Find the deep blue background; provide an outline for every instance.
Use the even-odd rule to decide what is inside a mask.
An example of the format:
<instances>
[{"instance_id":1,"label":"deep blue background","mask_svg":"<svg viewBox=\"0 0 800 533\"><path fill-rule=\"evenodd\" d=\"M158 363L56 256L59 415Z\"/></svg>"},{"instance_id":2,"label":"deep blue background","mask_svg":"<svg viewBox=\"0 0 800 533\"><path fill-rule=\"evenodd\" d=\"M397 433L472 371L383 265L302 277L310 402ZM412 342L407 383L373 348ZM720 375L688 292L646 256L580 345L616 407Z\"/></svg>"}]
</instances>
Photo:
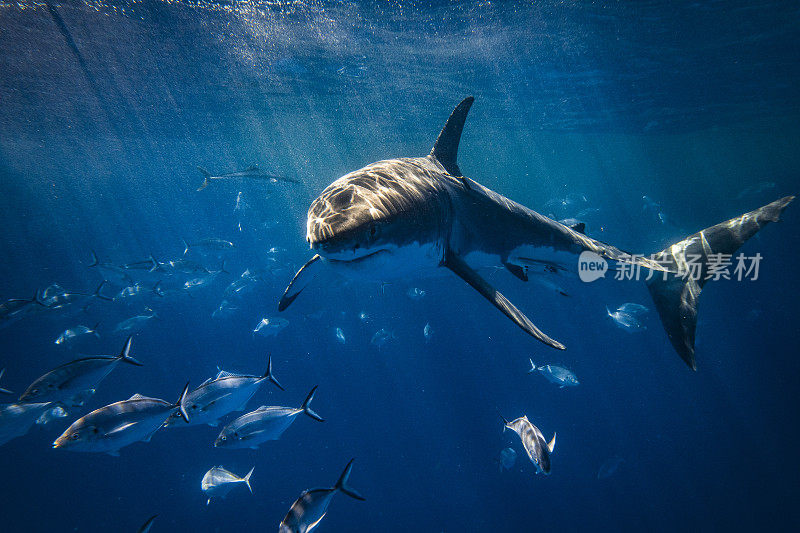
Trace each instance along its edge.
<instances>
[{"instance_id":1,"label":"deep blue background","mask_svg":"<svg viewBox=\"0 0 800 533\"><path fill-rule=\"evenodd\" d=\"M186 379L197 385L222 369L260 374L269 351L286 393L265 386L249 404L298 405L312 385L320 384L314 407L328 422L299 418L280 441L253 450L215 450L213 427L168 429L114 457L52 450L49 444L79 412L0 447L2 531L134 531L150 514L161 513L153 530L274 530L301 489L332 484L349 458L357 457L351 483L369 499L362 503L337 495L320 531L445 531L795 529L800 525L797 324L798 207L789 207L783 223L769 226L742 250L764 255L759 281L709 283L701 299L695 374L673 352L652 310L643 333L623 332L606 317L604 309L629 301L652 305L643 283L563 281L570 298L498 271L488 278L569 350L558 353L534 342L453 276L386 285L336 282L309 288L284 315L291 324L274 339L250 335L261 317L276 315L276 302L296 269L310 256L303 240L307 204L332 179L377 159L426 154L452 107L467 93L477 96L461 142L460 166L468 176L536 210L562 218L589 206L587 233L626 249L650 253L695 231L800 190L799 9L796 2L650 2L630 3L551 2L491 4L290 2L278 7L264 3L0 4L0 298L25 297L55 281L70 290L92 290L102 278L87 266L93 248L103 261L123 263L154 255L164 261L182 254L181 238L225 237L238 245L213 285L193 293L95 305L27 317L0 330L4 386L20 392L41 373L82 353L116 353L125 336L111 334L115 324L152 306L160 316L135 337L133 352L145 368L120 367L102 384L88 409L141 393L174 400ZM526 414L547 436L559 432L551 476L535 476L514 434L502 434L497 409L509 418ZM239 302L242 309L226 319L211 319L225 286L245 269L268 266L272 246L282 266ZM198 164L220 173L255 164L305 181L301 187L250 182L216 183L200 193ZM207 468L220 464L242 475L255 464L252 496L242 489L207 507L199 483ZM580 387L562 390L527 372L528 360L566 365L578 375ZM72 350L52 344L63 328L100 321L101 338ZM613 477L597 480L599 465L616 454L625 460ZM670 224L660 224L643 206L643 194L659 202ZM499 470L500 451L510 445L520 454L513 470ZM380 327L395 332L397 339L378 350L369 340ZM561 210L550 206L571 192L588 200ZM239 191L250 206L244 215L232 210ZM405 296L411 286L427 291L421 302ZM757 194L742 191L765 181L774 184ZM421 330L428 321L436 332L427 344ZM336 343L334 328L342 327L348 343ZM163 281L174 290L185 278Z\"/></svg>"}]
</instances>

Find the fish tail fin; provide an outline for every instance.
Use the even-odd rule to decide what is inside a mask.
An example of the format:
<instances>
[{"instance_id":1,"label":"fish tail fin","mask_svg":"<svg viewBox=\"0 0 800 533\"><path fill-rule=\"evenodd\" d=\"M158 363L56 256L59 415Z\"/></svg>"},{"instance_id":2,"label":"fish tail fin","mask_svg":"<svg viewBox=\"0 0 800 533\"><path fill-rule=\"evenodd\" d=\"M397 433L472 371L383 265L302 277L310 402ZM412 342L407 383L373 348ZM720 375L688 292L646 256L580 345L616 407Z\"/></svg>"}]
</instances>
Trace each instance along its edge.
<instances>
[{"instance_id":1,"label":"fish tail fin","mask_svg":"<svg viewBox=\"0 0 800 533\"><path fill-rule=\"evenodd\" d=\"M551 453L553 453L556 441L556 432L554 432L554 434L551 440L547 445L548 451Z\"/></svg>"},{"instance_id":2,"label":"fish tail fin","mask_svg":"<svg viewBox=\"0 0 800 533\"><path fill-rule=\"evenodd\" d=\"M151 253L149 257L149 259L151 262L152 266L149 272L153 272L159 269L159 262L155 259L154 255Z\"/></svg>"},{"instance_id":3,"label":"fish tail fin","mask_svg":"<svg viewBox=\"0 0 800 533\"><path fill-rule=\"evenodd\" d=\"M124 346L120 353L119 358L121 361L135 366L144 366L143 364L134 358L129 355L131 347L132 339L132 334L127 339Z\"/></svg>"},{"instance_id":4,"label":"fish tail fin","mask_svg":"<svg viewBox=\"0 0 800 533\"><path fill-rule=\"evenodd\" d=\"M189 245L185 239L181 239L184 246L184 249L183 256L187 255L189 251L190 246Z\"/></svg>"},{"instance_id":5,"label":"fish tail fin","mask_svg":"<svg viewBox=\"0 0 800 533\"><path fill-rule=\"evenodd\" d=\"M337 481L334 487L335 490L339 490L345 494L353 498L361 501L365 501L365 498L348 485L349 478L354 460L352 458L345 468L340 477Z\"/></svg>"},{"instance_id":6,"label":"fish tail fin","mask_svg":"<svg viewBox=\"0 0 800 533\"><path fill-rule=\"evenodd\" d=\"M280 390L285 391L284 387L278 382L273 373L272 370L271 353L268 357L268 362L267 369L265 373L262 377L267 379L279 388Z\"/></svg>"},{"instance_id":7,"label":"fish tail fin","mask_svg":"<svg viewBox=\"0 0 800 533\"><path fill-rule=\"evenodd\" d=\"M659 263L668 267L670 271L658 276L656 272L647 284L664 328L675 350L689 367L696 371L695 350L695 334L697 319L697 306L700 293L706 281L711 278L717 279L722 269L732 265L733 255L745 242L769 222L779 222L782 211L793 201L794 196L787 196L741 216L702 230L666 248L654 256ZM745 264L743 259L735 266L734 274L742 275ZM761 257L759 253L753 258L750 268L756 268Z\"/></svg>"},{"instance_id":8,"label":"fish tail fin","mask_svg":"<svg viewBox=\"0 0 800 533\"><path fill-rule=\"evenodd\" d=\"M529 359L530 363L531 363L531 367L528 371L529 374L532 373L537 370L537 368L535 364L533 363L532 359Z\"/></svg>"},{"instance_id":9,"label":"fish tail fin","mask_svg":"<svg viewBox=\"0 0 800 533\"><path fill-rule=\"evenodd\" d=\"M94 324L95 325L91 328L92 330L92 332L99 340L100 336L98 331L99 325L100 327L101 322L98 322Z\"/></svg>"},{"instance_id":10,"label":"fish tail fin","mask_svg":"<svg viewBox=\"0 0 800 533\"><path fill-rule=\"evenodd\" d=\"M496 408L500 417L504 424L504 432L505 430L505 425L506 427L509 423L509 422L503 415L500 411L499 408Z\"/></svg>"},{"instance_id":11,"label":"fish tail fin","mask_svg":"<svg viewBox=\"0 0 800 533\"><path fill-rule=\"evenodd\" d=\"M187 382L183 389L178 401L174 406L175 407L179 408L180 415L186 423L189 423L189 417L188 412L186 408L186 398L188 391L189 386L189 382Z\"/></svg>"},{"instance_id":12,"label":"fish tail fin","mask_svg":"<svg viewBox=\"0 0 800 533\"><path fill-rule=\"evenodd\" d=\"M252 487L250 483L250 479L254 470L255 466L254 465L251 469L243 479L243 480L247 486L251 493L253 493Z\"/></svg>"},{"instance_id":13,"label":"fish tail fin","mask_svg":"<svg viewBox=\"0 0 800 533\"><path fill-rule=\"evenodd\" d=\"M109 301L113 301L113 298L103 295L101 293L102 288L104 287L107 282L108 281L104 279L98 286L92 295L102 300Z\"/></svg>"},{"instance_id":14,"label":"fish tail fin","mask_svg":"<svg viewBox=\"0 0 800 533\"><path fill-rule=\"evenodd\" d=\"M155 283L155 284L152 289L155 295L163 298L165 295L163 291L164 290L160 288L161 283L161 279Z\"/></svg>"},{"instance_id":15,"label":"fish tail fin","mask_svg":"<svg viewBox=\"0 0 800 533\"><path fill-rule=\"evenodd\" d=\"M316 391L319 386L314 386L306 398L301 407L306 415L320 422L324 422L324 419L310 408L310 404Z\"/></svg>"},{"instance_id":16,"label":"fish tail fin","mask_svg":"<svg viewBox=\"0 0 800 533\"><path fill-rule=\"evenodd\" d=\"M203 182L197 190L197 191L201 191L207 187L209 185L210 181L211 174L204 168L200 166L197 166L197 169L203 174L204 180Z\"/></svg>"},{"instance_id":17,"label":"fish tail fin","mask_svg":"<svg viewBox=\"0 0 800 533\"><path fill-rule=\"evenodd\" d=\"M44 307L50 307L43 301L42 297L42 293L41 289L37 289L35 292L33 299L34 302Z\"/></svg>"},{"instance_id":18,"label":"fish tail fin","mask_svg":"<svg viewBox=\"0 0 800 533\"><path fill-rule=\"evenodd\" d=\"M7 389L0 387L0 393L9 394L13 394L13 392ZM0 378L1 380L3 376L5 371L5 368L1 369L3 370L0 370Z\"/></svg>"},{"instance_id":19,"label":"fish tail fin","mask_svg":"<svg viewBox=\"0 0 800 533\"><path fill-rule=\"evenodd\" d=\"M99 262L96 254L94 250L92 248L91 252L92 262L88 265L87 266L88 268L95 267L99 265Z\"/></svg>"},{"instance_id":20,"label":"fish tail fin","mask_svg":"<svg viewBox=\"0 0 800 533\"><path fill-rule=\"evenodd\" d=\"M218 273L222 273L229 274L231 273L225 269L225 263L226 263L225 259L223 259L219 268Z\"/></svg>"}]
</instances>

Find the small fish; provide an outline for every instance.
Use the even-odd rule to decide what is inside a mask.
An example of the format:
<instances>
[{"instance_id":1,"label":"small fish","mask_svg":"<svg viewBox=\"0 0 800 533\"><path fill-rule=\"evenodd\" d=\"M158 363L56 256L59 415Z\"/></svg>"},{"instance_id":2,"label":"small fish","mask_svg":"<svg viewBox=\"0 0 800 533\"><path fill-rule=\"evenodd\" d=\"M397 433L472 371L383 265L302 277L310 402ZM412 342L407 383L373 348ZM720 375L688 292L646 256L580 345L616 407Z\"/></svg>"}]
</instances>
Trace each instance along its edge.
<instances>
[{"instance_id":1,"label":"small fish","mask_svg":"<svg viewBox=\"0 0 800 533\"><path fill-rule=\"evenodd\" d=\"M200 191L206 188L212 180L247 178L251 179L264 180L274 183L278 181L290 182L291 183L302 184L302 182L291 178L270 174L260 170L257 165L253 165L242 171L238 171L217 175L213 175L202 167L198 166L198 170L203 174L204 181L196 191Z\"/></svg>"},{"instance_id":2,"label":"small fish","mask_svg":"<svg viewBox=\"0 0 800 533\"><path fill-rule=\"evenodd\" d=\"M208 269L195 261L187 259L170 260L167 264L171 270L186 274L206 274L211 273Z\"/></svg>"},{"instance_id":3,"label":"small fish","mask_svg":"<svg viewBox=\"0 0 800 533\"><path fill-rule=\"evenodd\" d=\"M294 421L299 414L304 413L317 421L324 422L323 418L310 409L310 405L317 387L315 386L308 395L300 408L262 406L255 410L239 417L223 428L214 444L215 447L238 448L249 448L256 449L258 445L271 440L278 440Z\"/></svg>"},{"instance_id":4,"label":"small fish","mask_svg":"<svg viewBox=\"0 0 800 533\"><path fill-rule=\"evenodd\" d=\"M361 311L358 316L361 321L364 322L368 321L370 317L369 316L365 311Z\"/></svg>"},{"instance_id":5,"label":"small fish","mask_svg":"<svg viewBox=\"0 0 800 533\"><path fill-rule=\"evenodd\" d=\"M40 415L36 421L36 425L45 425L50 422L57 419L67 417L68 415L67 411L61 406L56 406L51 409L46 410L45 412Z\"/></svg>"},{"instance_id":6,"label":"small fish","mask_svg":"<svg viewBox=\"0 0 800 533\"><path fill-rule=\"evenodd\" d=\"M267 337L276 335L285 328L289 324L288 320L278 317L276 318L263 318L252 331L254 335L257 333L262 336Z\"/></svg>"},{"instance_id":7,"label":"small fish","mask_svg":"<svg viewBox=\"0 0 800 533\"><path fill-rule=\"evenodd\" d=\"M212 318L226 318L230 316L241 309L239 307L234 305L225 298L220 304L216 310L211 314Z\"/></svg>"},{"instance_id":8,"label":"small fish","mask_svg":"<svg viewBox=\"0 0 800 533\"><path fill-rule=\"evenodd\" d=\"M434 333L434 331L430 323L426 323L426 324L423 329L423 334L426 341L426 343L430 341Z\"/></svg>"},{"instance_id":9,"label":"small fish","mask_svg":"<svg viewBox=\"0 0 800 533\"><path fill-rule=\"evenodd\" d=\"M551 441L548 443L539 429L528 420L525 415L510 422L503 417L504 427L515 431L519 436L522 442L523 446L531 461L536 467L538 473L549 474L551 469L550 456L554 449L556 438L555 432Z\"/></svg>"},{"instance_id":10,"label":"small fish","mask_svg":"<svg viewBox=\"0 0 800 533\"><path fill-rule=\"evenodd\" d=\"M622 457L615 455L605 461L600 467L597 474L597 479L605 479L613 475L617 471L619 467L624 461Z\"/></svg>"},{"instance_id":11,"label":"small fish","mask_svg":"<svg viewBox=\"0 0 800 533\"><path fill-rule=\"evenodd\" d=\"M183 255L187 255L191 248L200 248L219 251L228 250L236 247L234 243L220 238L207 238L193 243L189 243L185 240L183 240L184 250Z\"/></svg>"},{"instance_id":12,"label":"small fish","mask_svg":"<svg viewBox=\"0 0 800 533\"><path fill-rule=\"evenodd\" d=\"M346 338L344 333L342 329L338 327L336 328L335 329L335 335L336 339L339 343L344 344L346 343Z\"/></svg>"},{"instance_id":13,"label":"small fish","mask_svg":"<svg viewBox=\"0 0 800 533\"><path fill-rule=\"evenodd\" d=\"M532 359L529 359L531 366L528 374L538 371L549 381L560 386L560 388L578 386L579 382L576 376L569 370L563 367L548 364L537 367L532 361Z\"/></svg>"},{"instance_id":14,"label":"small fish","mask_svg":"<svg viewBox=\"0 0 800 533\"><path fill-rule=\"evenodd\" d=\"M303 491L299 497L293 504L279 527L279 533L306 533L312 531L326 515L328 507L334 495L339 491L357 500L363 501L366 499L347 484L352 469L353 459L351 459L333 488L314 489Z\"/></svg>"},{"instance_id":15,"label":"small fish","mask_svg":"<svg viewBox=\"0 0 800 533\"><path fill-rule=\"evenodd\" d=\"M92 328L84 325L79 325L73 328L68 329L61 333L58 338L54 342L55 344L60 345L69 343L78 337L84 335L93 335L99 339L101 337L97 331L99 323Z\"/></svg>"},{"instance_id":16,"label":"small fish","mask_svg":"<svg viewBox=\"0 0 800 533\"><path fill-rule=\"evenodd\" d=\"M381 327L372 337L370 342L374 345L380 349L384 345L391 340L396 339L394 332L391 332Z\"/></svg>"},{"instance_id":17,"label":"small fish","mask_svg":"<svg viewBox=\"0 0 800 533\"><path fill-rule=\"evenodd\" d=\"M4 444L9 441L17 437L25 435L30 429L34 423L42 414L46 410L53 406L51 403L45 402L41 403L0 404L0 445Z\"/></svg>"},{"instance_id":18,"label":"small fish","mask_svg":"<svg viewBox=\"0 0 800 533\"><path fill-rule=\"evenodd\" d=\"M631 332L646 329L646 326L643 325L635 315L618 310L612 313L610 309L606 308L608 316L622 329Z\"/></svg>"},{"instance_id":19,"label":"small fish","mask_svg":"<svg viewBox=\"0 0 800 533\"><path fill-rule=\"evenodd\" d=\"M418 301L425 297L426 291L415 287L407 289L406 293L409 298L413 300Z\"/></svg>"},{"instance_id":20,"label":"small fish","mask_svg":"<svg viewBox=\"0 0 800 533\"><path fill-rule=\"evenodd\" d=\"M212 278L208 276L203 276L205 277L200 277L191 279L185 282L183 286L184 290L188 290L187 291L203 287L209 284Z\"/></svg>"},{"instance_id":21,"label":"small fish","mask_svg":"<svg viewBox=\"0 0 800 533\"><path fill-rule=\"evenodd\" d=\"M0 387L0 393L7 394L14 394L13 392L7 389ZM0 369L0 378L1 380L5 372L5 368L4 367L1 371Z\"/></svg>"},{"instance_id":22,"label":"small fish","mask_svg":"<svg viewBox=\"0 0 800 533\"><path fill-rule=\"evenodd\" d=\"M640 304L628 302L624 303L617 308L617 311L631 315L635 315L647 313L650 310L645 306Z\"/></svg>"},{"instance_id":23,"label":"small fish","mask_svg":"<svg viewBox=\"0 0 800 533\"><path fill-rule=\"evenodd\" d=\"M157 514L152 516L137 530L137 533L148 533L151 529L154 521L159 515Z\"/></svg>"},{"instance_id":24,"label":"small fish","mask_svg":"<svg viewBox=\"0 0 800 533\"><path fill-rule=\"evenodd\" d=\"M501 472L503 469L510 470L515 465L517 457L516 451L512 448L509 447L502 450L500 454L500 458Z\"/></svg>"},{"instance_id":25,"label":"small fish","mask_svg":"<svg viewBox=\"0 0 800 533\"><path fill-rule=\"evenodd\" d=\"M114 333L133 332L143 329L150 320L159 316L153 310L147 309L152 313L148 315L137 315L122 321L118 323L113 331Z\"/></svg>"},{"instance_id":26,"label":"small fish","mask_svg":"<svg viewBox=\"0 0 800 533\"><path fill-rule=\"evenodd\" d=\"M272 369L271 356L269 356L266 372L261 376L241 375L220 371L216 377L209 379L188 394L186 400L186 409L190 417L189 425L207 424L215 427L219 419L232 412L243 410L247 403L265 381L270 381L281 390L285 390L273 375ZM170 426L181 416L175 412L165 425Z\"/></svg>"},{"instance_id":27,"label":"small fish","mask_svg":"<svg viewBox=\"0 0 800 533\"><path fill-rule=\"evenodd\" d=\"M187 382L178 400L175 404L159 399L151 398L136 394L127 400L114 403L95 410L74 422L53 444L53 448L62 448L78 452L104 452L117 457L119 449L138 441L148 442L154 433L163 426L165 422L175 410L179 410L184 420L189 421L185 401L189 385Z\"/></svg>"},{"instance_id":28,"label":"small fish","mask_svg":"<svg viewBox=\"0 0 800 533\"><path fill-rule=\"evenodd\" d=\"M202 480L201 484L201 488L208 497L207 502L209 505L212 498L224 498L237 483L245 483L252 495L253 492L250 483L250 479L255 467L251 468L247 475L240 477L221 466L216 466L207 471Z\"/></svg>"},{"instance_id":29,"label":"small fish","mask_svg":"<svg viewBox=\"0 0 800 533\"><path fill-rule=\"evenodd\" d=\"M117 294L116 299L124 299L129 298L136 297L141 295L147 291L146 287L138 282L131 285L125 287Z\"/></svg>"},{"instance_id":30,"label":"small fish","mask_svg":"<svg viewBox=\"0 0 800 533\"><path fill-rule=\"evenodd\" d=\"M87 395L94 391L101 381L115 368L118 363L123 362L136 366L143 366L140 362L130 356L132 337L129 336L118 356L96 356L79 359L57 367L43 375L34 381L19 398L19 402L55 402L70 406L81 406Z\"/></svg>"}]
</instances>

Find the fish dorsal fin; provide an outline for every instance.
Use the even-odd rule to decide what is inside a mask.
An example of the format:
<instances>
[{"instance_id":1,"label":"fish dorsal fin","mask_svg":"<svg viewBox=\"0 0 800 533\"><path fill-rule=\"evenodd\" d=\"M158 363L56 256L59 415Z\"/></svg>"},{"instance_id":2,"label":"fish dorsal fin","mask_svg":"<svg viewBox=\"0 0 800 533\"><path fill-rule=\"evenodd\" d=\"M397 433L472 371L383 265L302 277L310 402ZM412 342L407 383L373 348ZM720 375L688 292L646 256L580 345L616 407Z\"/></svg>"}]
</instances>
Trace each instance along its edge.
<instances>
[{"instance_id":1,"label":"fish dorsal fin","mask_svg":"<svg viewBox=\"0 0 800 533\"><path fill-rule=\"evenodd\" d=\"M268 406L263 405L259 407L254 411L258 412L262 412L267 410L268 408Z\"/></svg>"},{"instance_id":2,"label":"fish dorsal fin","mask_svg":"<svg viewBox=\"0 0 800 533\"><path fill-rule=\"evenodd\" d=\"M223 370L220 370L215 379L219 379L227 377L232 377L237 375Z\"/></svg>"},{"instance_id":3,"label":"fish dorsal fin","mask_svg":"<svg viewBox=\"0 0 800 533\"><path fill-rule=\"evenodd\" d=\"M435 143L430 155L437 159L449 174L456 177L463 176L457 164L457 157L458 147L467 115L474 100L473 96L469 96L462 101L453 111L441 131Z\"/></svg>"},{"instance_id":4,"label":"fish dorsal fin","mask_svg":"<svg viewBox=\"0 0 800 533\"><path fill-rule=\"evenodd\" d=\"M139 394L141 393L136 393L128 399L128 401L133 400L152 399L154 399L143 395Z\"/></svg>"}]
</instances>

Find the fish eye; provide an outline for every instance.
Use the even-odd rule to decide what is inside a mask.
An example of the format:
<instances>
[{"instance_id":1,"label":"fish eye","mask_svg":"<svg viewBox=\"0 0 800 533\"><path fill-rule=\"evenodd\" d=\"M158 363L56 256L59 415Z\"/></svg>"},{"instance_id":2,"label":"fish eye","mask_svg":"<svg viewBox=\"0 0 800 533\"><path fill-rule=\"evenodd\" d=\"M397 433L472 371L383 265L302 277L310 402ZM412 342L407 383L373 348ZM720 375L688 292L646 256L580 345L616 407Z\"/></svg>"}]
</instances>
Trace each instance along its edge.
<instances>
[{"instance_id":1,"label":"fish eye","mask_svg":"<svg viewBox=\"0 0 800 533\"><path fill-rule=\"evenodd\" d=\"M79 438L79 434L78 433L74 433L69 436L70 440L77 440Z\"/></svg>"},{"instance_id":2,"label":"fish eye","mask_svg":"<svg viewBox=\"0 0 800 533\"><path fill-rule=\"evenodd\" d=\"M94 427L96 428L93 428L92 430L94 434L98 434L99 432L98 428Z\"/></svg>"},{"instance_id":3,"label":"fish eye","mask_svg":"<svg viewBox=\"0 0 800 533\"><path fill-rule=\"evenodd\" d=\"M220 437L221 442L222 441L226 441L227 439L227 437L223 435L223 436Z\"/></svg>"}]
</instances>

